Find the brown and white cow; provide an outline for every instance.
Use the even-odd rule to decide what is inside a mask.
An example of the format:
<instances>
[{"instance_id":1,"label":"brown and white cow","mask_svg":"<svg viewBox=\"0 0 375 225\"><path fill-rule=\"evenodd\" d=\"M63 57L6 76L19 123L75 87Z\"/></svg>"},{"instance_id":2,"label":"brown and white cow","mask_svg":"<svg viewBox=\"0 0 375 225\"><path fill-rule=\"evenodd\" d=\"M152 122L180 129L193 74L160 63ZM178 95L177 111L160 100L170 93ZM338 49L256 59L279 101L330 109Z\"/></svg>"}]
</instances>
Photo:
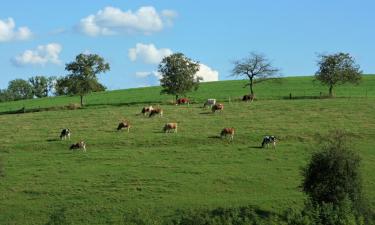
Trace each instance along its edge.
<instances>
[{"instance_id":1,"label":"brown and white cow","mask_svg":"<svg viewBox=\"0 0 375 225\"><path fill-rule=\"evenodd\" d=\"M73 143L70 147L71 150L79 149L83 149L84 152L86 152L86 145L84 141L79 141L81 142L78 142L74 144Z\"/></svg>"},{"instance_id":2,"label":"brown and white cow","mask_svg":"<svg viewBox=\"0 0 375 225\"><path fill-rule=\"evenodd\" d=\"M125 121L120 122L118 125L117 129L118 131L124 128L126 128L128 133L129 131L131 126L129 122L130 121L125 120Z\"/></svg>"},{"instance_id":3,"label":"brown and white cow","mask_svg":"<svg viewBox=\"0 0 375 225\"><path fill-rule=\"evenodd\" d=\"M168 123L164 125L163 130L165 133L173 131L175 133L177 133L177 129L178 127L177 123Z\"/></svg>"},{"instance_id":4,"label":"brown and white cow","mask_svg":"<svg viewBox=\"0 0 375 225\"><path fill-rule=\"evenodd\" d=\"M221 139L222 138L226 137L225 138L229 136L229 139L232 140L233 140L234 135L235 131L235 129L233 128L223 128L220 134Z\"/></svg>"},{"instance_id":5,"label":"brown and white cow","mask_svg":"<svg viewBox=\"0 0 375 225\"><path fill-rule=\"evenodd\" d=\"M224 105L220 103L218 104L216 104L212 106L212 112L215 113L217 111L223 111L224 107Z\"/></svg>"},{"instance_id":6,"label":"brown and white cow","mask_svg":"<svg viewBox=\"0 0 375 225\"><path fill-rule=\"evenodd\" d=\"M176 103L176 105L184 104L188 104L189 106L190 100L187 98L179 98Z\"/></svg>"},{"instance_id":7,"label":"brown and white cow","mask_svg":"<svg viewBox=\"0 0 375 225\"><path fill-rule=\"evenodd\" d=\"M248 101L252 102L255 98L255 95L253 94L247 94L249 95L244 95L242 99L242 101L247 101L248 103Z\"/></svg>"},{"instance_id":8,"label":"brown and white cow","mask_svg":"<svg viewBox=\"0 0 375 225\"><path fill-rule=\"evenodd\" d=\"M150 112L149 118L150 117L151 117L155 115L159 115L161 118L163 115L163 110L160 108L155 108L154 110L153 108Z\"/></svg>"},{"instance_id":9,"label":"brown and white cow","mask_svg":"<svg viewBox=\"0 0 375 225\"><path fill-rule=\"evenodd\" d=\"M154 109L153 106L146 106L148 107L143 107L142 111L141 112L145 117L147 113L149 113Z\"/></svg>"}]
</instances>

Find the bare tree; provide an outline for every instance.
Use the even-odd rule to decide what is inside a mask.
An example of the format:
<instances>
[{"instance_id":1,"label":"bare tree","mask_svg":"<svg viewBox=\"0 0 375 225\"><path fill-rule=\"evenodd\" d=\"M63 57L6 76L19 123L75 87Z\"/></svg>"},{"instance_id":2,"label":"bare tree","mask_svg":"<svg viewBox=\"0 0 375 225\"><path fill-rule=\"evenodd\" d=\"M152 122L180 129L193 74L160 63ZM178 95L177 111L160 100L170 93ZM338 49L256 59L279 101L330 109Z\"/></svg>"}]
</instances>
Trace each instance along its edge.
<instances>
[{"instance_id":1,"label":"bare tree","mask_svg":"<svg viewBox=\"0 0 375 225\"><path fill-rule=\"evenodd\" d=\"M247 84L250 88L250 94L254 96L253 86L255 79L260 80L265 80L275 76L279 69L273 67L268 59L263 55L255 52L251 52L250 55L242 59L233 62L234 66L232 73L233 76L245 76L249 79L249 83Z\"/></svg>"}]
</instances>

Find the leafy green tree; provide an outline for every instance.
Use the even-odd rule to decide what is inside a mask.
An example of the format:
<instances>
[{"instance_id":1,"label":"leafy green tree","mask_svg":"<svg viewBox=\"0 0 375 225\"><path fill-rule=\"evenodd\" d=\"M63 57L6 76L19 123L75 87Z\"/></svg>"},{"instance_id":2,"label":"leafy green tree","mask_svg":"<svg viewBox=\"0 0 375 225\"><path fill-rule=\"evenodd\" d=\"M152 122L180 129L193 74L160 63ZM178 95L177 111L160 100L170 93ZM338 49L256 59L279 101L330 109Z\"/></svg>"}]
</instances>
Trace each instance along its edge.
<instances>
[{"instance_id":1,"label":"leafy green tree","mask_svg":"<svg viewBox=\"0 0 375 225\"><path fill-rule=\"evenodd\" d=\"M80 99L81 106L83 106L83 97L89 93L100 89L104 89L104 86L99 83L98 80L97 75L105 72L110 70L109 64L105 62L103 58L96 54L79 54L76 58L74 62L66 64L65 70L70 72L66 79L68 80L63 80L62 84L64 84L62 88L66 94L79 95ZM60 87L57 88L60 89Z\"/></svg>"},{"instance_id":2,"label":"leafy green tree","mask_svg":"<svg viewBox=\"0 0 375 225\"><path fill-rule=\"evenodd\" d=\"M309 163L303 171L303 190L314 202L319 204L324 203L329 203L338 204L346 198L349 198L353 203L357 203L361 201L362 193L362 185L360 173L360 159L358 155L348 147L347 140L348 136L344 131L335 130L325 138L324 138L321 146L322 150L313 154Z\"/></svg>"},{"instance_id":3,"label":"leafy green tree","mask_svg":"<svg viewBox=\"0 0 375 225\"><path fill-rule=\"evenodd\" d=\"M12 100L14 100L12 94L8 89L1 89L0 92L0 102L14 101Z\"/></svg>"},{"instance_id":4,"label":"leafy green tree","mask_svg":"<svg viewBox=\"0 0 375 225\"><path fill-rule=\"evenodd\" d=\"M274 77L279 70L279 69L273 67L270 62L264 55L253 52L251 52L250 55L242 59L233 62L234 66L232 73L233 76L244 76L249 79L249 83L247 84L250 88L250 95L254 95L253 87L256 78L259 81L263 81L270 78Z\"/></svg>"},{"instance_id":5,"label":"leafy green tree","mask_svg":"<svg viewBox=\"0 0 375 225\"><path fill-rule=\"evenodd\" d=\"M33 88L31 84L27 81L22 79L17 79L10 81L8 87L9 94L10 94L13 100L29 99L33 98Z\"/></svg>"},{"instance_id":6,"label":"leafy green tree","mask_svg":"<svg viewBox=\"0 0 375 225\"><path fill-rule=\"evenodd\" d=\"M319 69L315 75L315 80L319 81L324 85L329 86L329 96L334 96L333 90L334 86L343 84L348 83L358 84L361 79L362 72L359 65L355 63L355 59L347 53L340 53L342 52L330 55L320 55L318 63Z\"/></svg>"},{"instance_id":7,"label":"leafy green tree","mask_svg":"<svg viewBox=\"0 0 375 225\"><path fill-rule=\"evenodd\" d=\"M55 78L53 77L38 76L34 76L34 77L29 78L29 81L33 87L33 95L39 98L43 97L47 97L49 93L53 87Z\"/></svg>"},{"instance_id":8,"label":"leafy green tree","mask_svg":"<svg viewBox=\"0 0 375 225\"><path fill-rule=\"evenodd\" d=\"M197 90L199 86L199 82L203 78L195 76L199 69L199 63L192 60L181 53L176 53L169 56L165 57L159 65L158 72L163 76L160 80L161 85L163 88L161 92L162 94L164 93L176 96L176 102L180 95L184 95L193 89Z\"/></svg>"}]
</instances>

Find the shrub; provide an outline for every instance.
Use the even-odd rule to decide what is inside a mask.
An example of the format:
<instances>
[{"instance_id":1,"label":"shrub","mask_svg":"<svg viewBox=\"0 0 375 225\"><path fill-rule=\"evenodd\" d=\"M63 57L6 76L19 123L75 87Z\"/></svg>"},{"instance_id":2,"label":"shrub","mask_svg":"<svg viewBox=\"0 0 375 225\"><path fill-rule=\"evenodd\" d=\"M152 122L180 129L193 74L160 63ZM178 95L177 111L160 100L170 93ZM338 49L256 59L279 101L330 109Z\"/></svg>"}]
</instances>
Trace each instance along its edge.
<instances>
[{"instance_id":1,"label":"shrub","mask_svg":"<svg viewBox=\"0 0 375 225\"><path fill-rule=\"evenodd\" d=\"M341 131L334 131L323 140L322 150L313 154L309 163L303 171L303 191L315 202L319 204L324 203L329 203L338 204L347 197L355 203L360 201L361 198L362 186L359 167L360 163L360 158L355 152L348 147L347 142L347 134Z\"/></svg>"}]
</instances>

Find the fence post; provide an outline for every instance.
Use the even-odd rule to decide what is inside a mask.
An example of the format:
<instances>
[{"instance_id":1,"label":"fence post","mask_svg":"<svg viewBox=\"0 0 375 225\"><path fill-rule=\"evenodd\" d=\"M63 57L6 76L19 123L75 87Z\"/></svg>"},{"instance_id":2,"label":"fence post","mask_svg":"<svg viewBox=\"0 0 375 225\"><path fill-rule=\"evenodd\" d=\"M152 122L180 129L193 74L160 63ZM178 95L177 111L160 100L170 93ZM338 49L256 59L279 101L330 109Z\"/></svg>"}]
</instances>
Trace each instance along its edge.
<instances>
[{"instance_id":1,"label":"fence post","mask_svg":"<svg viewBox=\"0 0 375 225\"><path fill-rule=\"evenodd\" d=\"M229 95L228 100L229 104L231 104L231 99Z\"/></svg>"}]
</instances>

